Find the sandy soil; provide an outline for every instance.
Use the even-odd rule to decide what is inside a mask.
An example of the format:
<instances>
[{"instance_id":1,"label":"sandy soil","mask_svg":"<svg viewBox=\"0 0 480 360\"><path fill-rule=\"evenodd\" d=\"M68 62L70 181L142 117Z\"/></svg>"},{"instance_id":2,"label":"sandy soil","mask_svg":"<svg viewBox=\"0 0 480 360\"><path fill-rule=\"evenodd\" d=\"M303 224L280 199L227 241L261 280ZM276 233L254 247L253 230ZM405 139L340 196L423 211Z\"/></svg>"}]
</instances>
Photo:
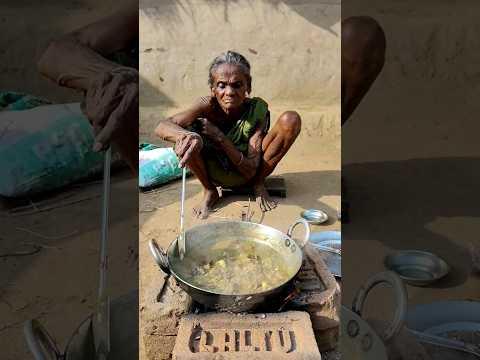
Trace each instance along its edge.
<instances>
[{"instance_id":1,"label":"sandy soil","mask_svg":"<svg viewBox=\"0 0 480 360\"><path fill-rule=\"evenodd\" d=\"M336 219L336 213L340 205L340 143L339 138L322 138L309 131L303 131L287 155L279 165L273 175L279 175L285 177L287 189L287 198L279 199L279 206L272 211L265 214L262 223L284 231L298 218L302 209L309 208L318 208L323 209L334 219L322 226L312 226L311 231L319 231L333 229L340 229L340 224ZM180 182L176 181L160 188L153 192L140 194L139 204L140 220L139 256L140 260L140 308L144 300L144 295L149 287L161 274L149 252L147 242L154 237L162 247L166 247L174 240L177 233L179 221L179 214ZM191 178L187 181L186 204L186 228L205 222L213 222L225 219L240 219L242 211L248 204L248 198L242 197L229 197L220 203L217 211L206 220L195 219L191 211L192 206L201 200L202 196L201 186L197 179ZM252 221L260 221L260 210L254 206L255 211ZM142 320L140 320L140 339L142 336ZM301 236L300 229L297 236Z\"/></svg>"}]
</instances>

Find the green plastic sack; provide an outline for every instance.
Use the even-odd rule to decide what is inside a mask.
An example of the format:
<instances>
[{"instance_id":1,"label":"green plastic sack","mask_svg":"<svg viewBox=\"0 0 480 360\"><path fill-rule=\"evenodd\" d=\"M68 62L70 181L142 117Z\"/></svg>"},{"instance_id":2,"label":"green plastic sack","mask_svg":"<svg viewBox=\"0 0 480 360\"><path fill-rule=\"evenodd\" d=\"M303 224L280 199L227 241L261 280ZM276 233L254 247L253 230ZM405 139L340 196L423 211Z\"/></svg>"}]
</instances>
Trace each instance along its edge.
<instances>
[{"instance_id":1,"label":"green plastic sack","mask_svg":"<svg viewBox=\"0 0 480 360\"><path fill-rule=\"evenodd\" d=\"M31 97L20 97L10 96L10 104L4 107L15 110L6 110L0 111L0 166L2 173L0 180L0 195L7 197L20 197L52 190L89 177L99 173L103 168L103 154L93 152L92 148L94 139L91 127L81 110L79 103L46 105L39 99L35 100ZM35 104L41 103L44 105L30 108ZM116 154L112 160L119 162ZM22 110L20 106L24 106L28 110Z\"/></svg>"},{"instance_id":2,"label":"green plastic sack","mask_svg":"<svg viewBox=\"0 0 480 360\"><path fill-rule=\"evenodd\" d=\"M140 188L148 188L160 185L169 182L182 176L182 169L178 167L179 163L178 158L174 151L171 147L162 148L152 144L142 143L139 147L139 184Z\"/></svg>"},{"instance_id":3,"label":"green plastic sack","mask_svg":"<svg viewBox=\"0 0 480 360\"><path fill-rule=\"evenodd\" d=\"M9 110L13 111L26 110L34 108L39 106L51 104L51 102L45 99L38 97L19 92L5 91L0 91L0 110Z\"/></svg>"}]
</instances>

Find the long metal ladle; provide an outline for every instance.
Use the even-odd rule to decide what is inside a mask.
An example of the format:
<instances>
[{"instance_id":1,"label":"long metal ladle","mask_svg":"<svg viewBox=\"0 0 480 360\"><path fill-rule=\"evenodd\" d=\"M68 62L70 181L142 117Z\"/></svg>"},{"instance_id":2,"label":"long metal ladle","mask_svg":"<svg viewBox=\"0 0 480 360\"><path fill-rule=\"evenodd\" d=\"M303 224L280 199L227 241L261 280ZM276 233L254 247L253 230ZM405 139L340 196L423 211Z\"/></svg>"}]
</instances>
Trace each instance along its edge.
<instances>
[{"instance_id":1,"label":"long metal ladle","mask_svg":"<svg viewBox=\"0 0 480 360\"><path fill-rule=\"evenodd\" d=\"M110 185L111 155L111 149L110 147L105 151L104 158L103 189L102 214L102 228L100 254L100 274L98 296L97 311L93 318L93 327L96 356L96 360L106 360L110 351L110 300L108 295L107 282L108 260L108 239L109 217Z\"/></svg>"},{"instance_id":2,"label":"long metal ladle","mask_svg":"<svg viewBox=\"0 0 480 360\"><path fill-rule=\"evenodd\" d=\"M186 166L184 166L182 170L182 181L181 200L180 223L180 233L177 238L177 242L179 250L179 256L182 261L184 257L186 252L185 238L184 223L184 205L185 199L186 177Z\"/></svg>"}]
</instances>

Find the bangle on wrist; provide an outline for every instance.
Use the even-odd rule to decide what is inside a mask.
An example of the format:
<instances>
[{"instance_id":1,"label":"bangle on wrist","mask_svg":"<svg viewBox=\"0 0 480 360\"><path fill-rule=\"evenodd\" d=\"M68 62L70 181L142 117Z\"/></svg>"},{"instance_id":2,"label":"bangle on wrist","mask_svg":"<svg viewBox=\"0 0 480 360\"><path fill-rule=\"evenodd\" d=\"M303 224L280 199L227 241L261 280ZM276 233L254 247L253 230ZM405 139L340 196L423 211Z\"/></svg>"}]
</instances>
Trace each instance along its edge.
<instances>
[{"instance_id":1,"label":"bangle on wrist","mask_svg":"<svg viewBox=\"0 0 480 360\"><path fill-rule=\"evenodd\" d=\"M238 166L243 162L244 158L244 156L242 152L239 153L241 154L239 162L235 165Z\"/></svg>"}]
</instances>

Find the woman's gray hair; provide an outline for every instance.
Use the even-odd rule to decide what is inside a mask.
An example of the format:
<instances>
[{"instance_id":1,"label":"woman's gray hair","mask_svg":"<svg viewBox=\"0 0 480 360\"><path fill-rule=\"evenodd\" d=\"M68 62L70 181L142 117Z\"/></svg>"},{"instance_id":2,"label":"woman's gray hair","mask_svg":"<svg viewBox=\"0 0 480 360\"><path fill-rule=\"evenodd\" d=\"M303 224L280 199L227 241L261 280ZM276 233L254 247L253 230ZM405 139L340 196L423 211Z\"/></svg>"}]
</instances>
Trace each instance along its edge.
<instances>
[{"instance_id":1,"label":"woman's gray hair","mask_svg":"<svg viewBox=\"0 0 480 360\"><path fill-rule=\"evenodd\" d=\"M213 76L218 67L224 64L228 64L238 66L246 77L247 79L247 91L250 92L251 90L251 81L250 68L251 70L250 64L244 56L236 52L230 50L221 54L214 59L210 65L209 70L209 78L208 82L211 88L214 86L214 81Z\"/></svg>"}]
</instances>

